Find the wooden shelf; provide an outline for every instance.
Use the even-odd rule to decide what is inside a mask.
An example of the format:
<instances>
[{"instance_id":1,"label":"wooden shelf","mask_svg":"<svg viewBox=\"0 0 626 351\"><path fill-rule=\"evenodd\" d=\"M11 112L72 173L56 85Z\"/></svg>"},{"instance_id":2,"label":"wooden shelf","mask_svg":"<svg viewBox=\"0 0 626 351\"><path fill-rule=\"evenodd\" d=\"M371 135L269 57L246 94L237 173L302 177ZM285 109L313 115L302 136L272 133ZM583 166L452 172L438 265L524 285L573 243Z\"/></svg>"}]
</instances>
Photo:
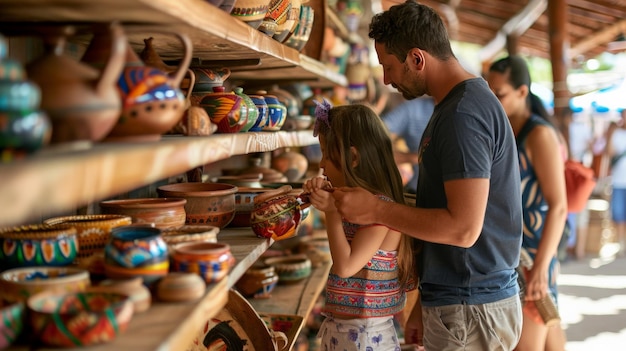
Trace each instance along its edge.
<instances>
[{"instance_id":1,"label":"wooden shelf","mask_svg":"<svg viewBox=\"0 0 626 351\"><path fill-rule=\"evenodd\" d=\"M144 48L143 39L152 35L155 48L164 60L173 60L180 59L183 52L181 44L173 35L162 34L169 32L178 32L188 34L194 46L193 56L203 61L238 61L242 59L260 59L260 65L234 68L230 79L274 81L306 81L315 86L347 85L346 77L319 69L320 63L301 54L297 51L276 41L204 0L0 0L0 29L7 34L18 34L24 31L32 33L37 24L76 24L97 23L119 21L126 27L129 41L138 52Z\"/></svg>"},{"instance_id":2,"label":"wooden shelf","mask_svg":"<svg viewBox=\"0 0 626 351\"><path fill-rule=\"evenodd\" d=\"M163 136L161 141L152 142L80 144L45 148L28 159L8 164L0 165L0 226L17 225L43 214L66 211L150 184L185 172L196 167L237 155L274 150L283 147L310 145L318 142L310 130L294 132L264 132L229 134L216 134L206 137Z\"/></svg>"}]
</instances>

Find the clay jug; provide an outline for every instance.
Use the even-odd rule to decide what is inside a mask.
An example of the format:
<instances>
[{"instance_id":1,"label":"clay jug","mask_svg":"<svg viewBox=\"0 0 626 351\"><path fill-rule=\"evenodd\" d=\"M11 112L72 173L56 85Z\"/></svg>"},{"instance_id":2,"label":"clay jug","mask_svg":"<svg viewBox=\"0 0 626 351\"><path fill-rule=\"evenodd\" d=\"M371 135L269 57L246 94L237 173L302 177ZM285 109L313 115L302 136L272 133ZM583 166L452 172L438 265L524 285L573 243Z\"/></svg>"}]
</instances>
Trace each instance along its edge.
<instances>
[{"instance_id":1,"label":"clay jug","mask_svg":"<svg viewBox=\"0 0 626 351\"><path fill-rule=\"evenodd\" d=\"M262 238L271 238L277 241L286 239L295 236L299 225L307 216L310 203L304 201L304 198L292 194L292 186L286 185L277 189L257 195L254 199L254 207L250 218L251 227L256 236Z\"/></svg>"},{"instance_id":2,"label":"clay jug","mask_svg":"<svg viewBox=\"0 0 626 351\"><path fill-rule=\"evenodd\" d=\"M259 115L259 111L255 103L248 95L243 93L243 88L237 86L234 90L235 94L239 96L243 99L243 103L244 103L247 110L247 122L245 126L239 132L244 132L248 131L253 127L254 127L258 120Z\"/></svg>"},{"instance_id":3,"label":"clay jug","mask_svg":"<svg viewBox=\"0 0 626 351\"><path fill-rule=\"evenodd\" d=\"M226 92L224 86L215 86L212 93L205 93L198 105L206 110L212 122L217 125L217 131L220 133L238 133L247 125L248 117L248 108L242 97L232 92Z\"/></svg>"},{"instance_id":4,"label":"clay jug","mask_svg":"<svg viewBox=\"0 0 626 351\"><path fill-rule=\"evenodd\" d=\"M126 39L122 29L119 25L114 24L106 28L108 35L111 39L108 44L107 53L102 59L101 69L96 69L75 60L64 53L67 37L74 34L74 28L69 26L64 27L62 32L47 36L45 40L47 47L47 53L27 65L27 76L41 88L42 94L41 108L46 111L52 123L52 135L51 139L52 143L75 141L98 141L102 139L108 134L119 119L121 104L116 84L124 65L124 45Z\"/></svg>"},{"instance_id":5,"label":"clay jug","mask_svg":"<svg viewBox=\"0 0 626 351\"><path fill-rule=\"evenodd\" d=\"M140 59L128 42L125 43L126 62L122 74L118 76L117 86L122 100L122 112L120 118L109 135L107 140L150 140L159 139L160 135L171 129L182 117L186 100L180 88L181 83L187 72L192 57L192 46L188 37L184 34L165 31L165 33L175 35L182 45L183 55L177 70L172 74L161 69L148 66ZM107 32L97 29L82 58L83 61L99 67L109 50L111 37Z\"/></svg>"}]
</instances>

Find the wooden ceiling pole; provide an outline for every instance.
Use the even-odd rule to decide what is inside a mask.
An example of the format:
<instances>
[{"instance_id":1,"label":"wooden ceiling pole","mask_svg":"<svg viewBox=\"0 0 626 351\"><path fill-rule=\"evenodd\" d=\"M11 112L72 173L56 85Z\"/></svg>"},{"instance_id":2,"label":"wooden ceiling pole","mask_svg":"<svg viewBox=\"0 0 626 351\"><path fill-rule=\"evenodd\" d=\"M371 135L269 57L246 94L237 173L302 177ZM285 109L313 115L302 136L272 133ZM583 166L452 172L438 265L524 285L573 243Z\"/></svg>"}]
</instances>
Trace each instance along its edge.
<instances>
[{"instance_id":1,"label":"wooden ceiling pole","mask_svg":"<svg viewBox=\"0 0 626 351\"><path fill-rule=\"evenodd\" d=\"M570 94L567 84L567 74L569 61L569 57L568 53L569 49L568 22L569 21L568 14L567 0L551 0L548 4L549 31L550 55L553 78L554 108L554 114L556 118L557 126L561 131L567 140L569 141L568 124L563 115L563 110L569 106Z\"/></svg>"}]
</instances>

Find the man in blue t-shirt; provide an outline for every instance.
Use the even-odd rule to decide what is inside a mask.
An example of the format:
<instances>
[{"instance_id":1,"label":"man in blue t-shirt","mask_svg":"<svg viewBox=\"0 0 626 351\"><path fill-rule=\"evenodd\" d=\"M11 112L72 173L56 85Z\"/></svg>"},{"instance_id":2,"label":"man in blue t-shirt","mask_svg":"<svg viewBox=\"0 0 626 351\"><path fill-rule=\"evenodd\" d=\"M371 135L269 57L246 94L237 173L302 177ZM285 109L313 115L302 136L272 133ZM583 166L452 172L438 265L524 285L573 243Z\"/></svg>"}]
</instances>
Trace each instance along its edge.
<instances>
[{"instance_id":1,"label":"man in blue t-shirt","mask_svg":"<svg viewBox=\"0 0 626 351\"><path fill-rule=\"evenodd\" d=\"M409 163L412 165L413 173L411 178L405 186L405 192L415 194L416 192L419 172L418 157L418 153L421 137L432 114L434 109L434 100L430 97L426 96L403 102L389 112L383 115L382 118L389 131L392 140L395 142L399 139L402 139L406 145L408 152L404 152L394 148L394 156L398 165L405 163Z\"/></svg>"}]
</instances>

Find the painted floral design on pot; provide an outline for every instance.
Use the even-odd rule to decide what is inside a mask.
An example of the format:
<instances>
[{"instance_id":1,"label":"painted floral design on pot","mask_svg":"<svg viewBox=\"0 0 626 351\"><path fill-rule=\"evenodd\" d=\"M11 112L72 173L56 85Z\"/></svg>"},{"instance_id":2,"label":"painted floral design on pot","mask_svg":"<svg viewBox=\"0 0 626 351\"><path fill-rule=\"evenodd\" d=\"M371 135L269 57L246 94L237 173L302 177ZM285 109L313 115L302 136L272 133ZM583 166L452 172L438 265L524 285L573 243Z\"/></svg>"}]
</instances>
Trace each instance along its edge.
<instances>
[{"instance_id":1,"label":"painted floral design on pot","mask_svg":"<svg viewBox=\"0 0 626 351\"><path fill-rule=\"evenodd\" d=\"M5 269L9 268L33 266L65 266L71 264L77 256L79 249L76 229L70 226L62 226L54 227L46 225L26 225L22 226L0 229L0 266Z\"/></svg>"},{"instance_id":2,"label":"painted floral design on pot","mask_svg":"<svg viewBox=\"0 0 626 351\"><path fill-rule=\"evenodd\" d=\"M271 238L275 240L283 240L295 236L299 225L305 216L305 210L310 204L303 203L299 197L288 193L292 190L292 187L287 185L275 190L258 195L254 199L254 208L250 218L251 227L256 236L263 238Z\"/></svg>"},{"instance_id":3,"label":"painted floral design on pot","mask_svg":"<svg viewBox=\"0 0 626 351\"><path fill-rule=\"evenodd\" d=\"M211 283L219 281L227 275L230 269L234 265L235 261L228 244L221 243L199 242L191 242L175 245L171 256L173 268L173 271L180 272L195 273L201 276L207 283Z\"/></svg>"}]
</instances>

